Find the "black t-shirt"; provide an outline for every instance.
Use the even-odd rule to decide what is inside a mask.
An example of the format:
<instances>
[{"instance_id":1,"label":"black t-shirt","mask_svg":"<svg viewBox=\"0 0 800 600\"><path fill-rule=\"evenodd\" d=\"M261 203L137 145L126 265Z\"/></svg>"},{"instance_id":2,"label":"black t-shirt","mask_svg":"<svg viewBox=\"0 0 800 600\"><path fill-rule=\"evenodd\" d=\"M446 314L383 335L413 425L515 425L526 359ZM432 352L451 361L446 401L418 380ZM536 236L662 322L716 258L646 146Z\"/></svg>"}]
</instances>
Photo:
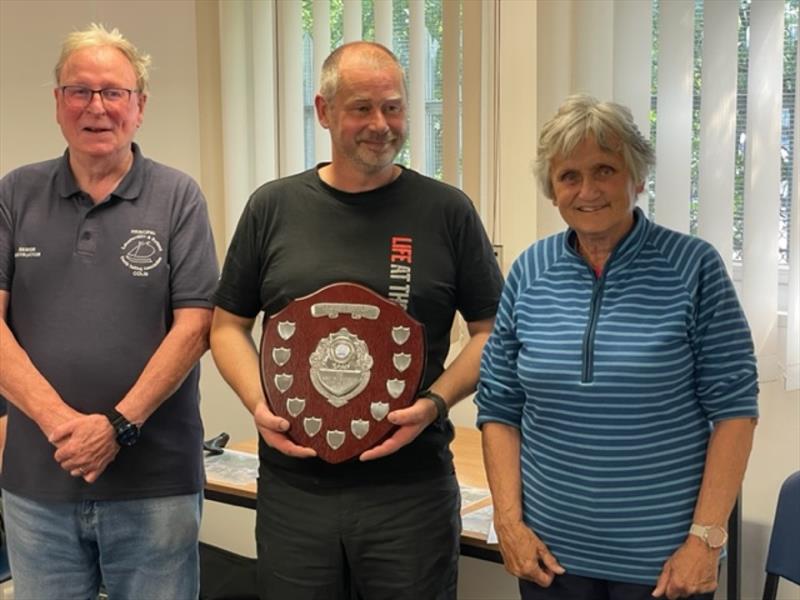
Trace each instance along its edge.
<instances>
[{"instance_id":1,"label":"black t-shirt","mask_svg":"<svg viewBox=\"0 0 800 600\"><path fill-rule=\"evenodd\" d=\"M469 322L495 316L503 279L479 217L467 196L458 189L405 168L394 182L373 191L351 194L334 189L322 182L315 168L302 173L265 184L255 191L245 208L228 251L220 283L214 297L215 303L232 314L252 318L262 311L269 317L294 299L307 295L332 282L347 281L362 284L383 296L399 302L410 315L425 325L428 351L423 387L429 386L442 373L449 346L449 335L456 309ZM412 443L389 457L363 463L356 459L333 466L319 459L294 459L286 456L260 443L261 464L296 482L323 485L342 485L409 478L431 477L452 471L452 456L447 447L453 436L452 424L431 425Z\"/></svg>"}]
</instances>

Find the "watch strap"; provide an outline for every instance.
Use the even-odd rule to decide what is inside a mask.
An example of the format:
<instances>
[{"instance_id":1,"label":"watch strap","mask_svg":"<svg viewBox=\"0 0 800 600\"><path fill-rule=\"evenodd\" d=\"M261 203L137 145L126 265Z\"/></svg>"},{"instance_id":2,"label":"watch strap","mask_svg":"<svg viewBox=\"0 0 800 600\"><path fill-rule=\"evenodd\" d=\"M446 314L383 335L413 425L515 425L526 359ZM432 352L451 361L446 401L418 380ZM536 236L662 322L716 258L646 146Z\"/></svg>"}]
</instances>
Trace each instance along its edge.
<instances>
[{"instance_id":1,"label":"watch strap","mask_svg":"<svg viewBox=\"0 0 800 600\"><path fill-rule=\"evenodd\" d=\"M437 420L443 422L448 418L449 408L443 397L439 394L429 389L428 389L421 392L418 396L420 398L427 398L434 402L437 409Z\"/></svg>"},{"instance_id":2,"label":"watch strap","mask_svg":"<svg viewBox=\"0 0 800 600\"><path fill-rule=\"evenodd\" d=\"M728 533L724 527L715 525L701 525L696 523L692 523L689 530L689 534L697 536L707 544L711 549L718 549L725 545L728 539ZM711 530L719 530L721 537L719 541L714 542L713 540L709 539Z\"/></svg>"},{"instance_id":3,"label":"watch strap","mask_svg":"<svg viewBox=\"0 0 800 600\"><path fill-rule=\"evenodd\" d=\"M117 429L118 425L123 424L130 423L127 418L114 408L110 408L105 414L106 417L114 428Z\"/></svg>"},{"instance_id":4,"label":"watch strap","mask_svg":"<svg viewBox=\"0 0 800 600\"><path fill-rule=\"evenodd\" d=\"M131 446L137 442L139 435L139 427L135 424L131 422L122 414L113 407L104 413L115 432L115 437L118 443L123 446Z\"/></svg>"}]
</instances>

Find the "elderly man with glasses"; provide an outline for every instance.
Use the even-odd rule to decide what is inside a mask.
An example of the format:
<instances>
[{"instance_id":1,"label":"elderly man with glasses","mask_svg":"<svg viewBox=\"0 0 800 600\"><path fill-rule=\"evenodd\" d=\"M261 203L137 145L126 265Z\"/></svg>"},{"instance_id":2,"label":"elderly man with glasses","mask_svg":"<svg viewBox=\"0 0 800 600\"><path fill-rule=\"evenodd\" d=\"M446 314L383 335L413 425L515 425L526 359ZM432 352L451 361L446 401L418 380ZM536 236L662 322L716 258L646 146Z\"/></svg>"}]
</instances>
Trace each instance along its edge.
<instances>
[{"instance_id":1,"label":"elderly man with glasses","mask_svg":"<svg viewBox=\"0 0 800 600\"><path fill-rule=\"evenodd\" d=\"M56 117L69 147L61 158L18 168L0 179L0 395L8 401L9 430L2 476L4 512L16 598L95 598L102 583L112 598L197 598L199 584L198 537L203 479L198 360L208 347L212 294L218 271L205 201L197 184L189 176L145 158L133 141L146 105L149 60L117 31L95 25L67 36L55 72Z\"/></svg>"}]
</instances>

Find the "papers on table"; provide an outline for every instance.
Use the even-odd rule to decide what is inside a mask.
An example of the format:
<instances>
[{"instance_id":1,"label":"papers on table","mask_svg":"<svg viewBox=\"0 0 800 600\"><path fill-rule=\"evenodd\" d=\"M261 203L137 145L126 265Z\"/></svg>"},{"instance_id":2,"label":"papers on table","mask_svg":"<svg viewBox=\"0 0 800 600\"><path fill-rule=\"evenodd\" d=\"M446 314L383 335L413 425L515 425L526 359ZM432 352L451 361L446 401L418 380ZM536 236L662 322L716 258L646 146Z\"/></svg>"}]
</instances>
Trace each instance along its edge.
<instances>
[{"instance_id":1,"label":"papers on table","mask_svg":"<svg viewBox=\"0 0 800 600\"><path fill-rule=\"evenodd\" d=\"M240 486L254 483L257 478L259 461L256 454L242 452L226 449L222 454L205 457L206 477L221 483Z\"/></svg>"},{"instance_id":2,"label":"papers on table","mask_svg":"<svg viewBox=\"0 0 800 600\"><path fill-rule=\"evenodd\" d=\"M489 537L493 532L493 508L491 502L489 489L483 488L478 488L460 484L462 511L461 509L463 531L472 532L480 534L487 537L487 543L497 543L496 534L494 536L494 541L490 541Z\"/></svg>"},{"instance_id":3,"label":"papers on table","mask_svg":"<svg viewBox=\"0 0 800 600\"><path fill-rule=\"evenodd\" d=\"M487 536L487 543L489 532L493 529L492 525L493 517L493 508L491 504L479 508L471 511L466 514L462 514L462 529L465 531L478 533Z\"/></svg>"},{"instance_id":4,"label":"papers on table","mask_svg":"<svg viewBox=\"0 0 800 600\"><path fill-rule=\"evenodd\" d=\"M479 502L489 497L489 490L482 488L478 488L468 485L460 484L461 501L462 511Z\"/></svg>"}]
</instances>

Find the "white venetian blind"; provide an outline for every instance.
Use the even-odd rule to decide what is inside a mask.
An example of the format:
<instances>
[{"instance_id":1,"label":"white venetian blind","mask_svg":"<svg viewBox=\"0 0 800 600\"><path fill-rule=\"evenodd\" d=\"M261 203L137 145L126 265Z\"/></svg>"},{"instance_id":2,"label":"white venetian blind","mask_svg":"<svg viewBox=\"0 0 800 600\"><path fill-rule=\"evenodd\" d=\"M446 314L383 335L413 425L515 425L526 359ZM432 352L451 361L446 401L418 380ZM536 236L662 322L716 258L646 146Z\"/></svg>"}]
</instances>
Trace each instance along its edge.
<instances>
[{"instance_id":1,"label":"white venetian blind","mask_svg":"<svg viewBox=\"0 0 800 600\"><path fill-rule=\"evenodd\" d=\"M738 4L734 2L711 2L705 8L704 21L713 25L704 31L702 58L702 77L703 89L700 112L700 133L698 225L698 234L712 243L721 254L729 273L732 273L733 247L734 177L737 85L737 58Z\"/></svg>"},{"instance_id":2,"label":"white venetian blind","mask_svg":"<svg viewBox=\"0 0 800 600\"><path fill-rule=\"evenodd\" d=\"M627 0L615 0L613 12L614 17L613 32L615 41L613 51L613 98L618 102L630 108L637 126L645 138L650 138L650 113L651 95L650 91L651 81L650 74L651 66L652 30L648 25L652 22L652 8L649 2L631 2ZM647 194L641 194L637 203L643 210L647 211ZM629 73L636 73L638 77L630 77Z\"/></svg>"},{"instance_id":3,"label":"white venetian blind","mask_svg":"<svg viewBox=\"0 0 800 600\"><path fill-rule=\"evenodd\" d=\"M685 233L689 233L689 215L692 119L692 52L694 3L690 0L670 0L660 4L660 28L659 32L660 52L658 56L657 133L655 146L657 159L655 182L656 187L655 218L662 225Z\"/></svg>"},{"instance_id":4,"label":"white venetian blind","mask_svg":"<svg viewBox=\"0 0 800 600\"><path fill-rule=\"evenodd\" d=\"M747 140L745 162L744 227L742 261L742 300L750 323L759 360L759 368L764 378L772 379L776 377L778 300L778 257L781 131L783 19L784 4L783 0L759 0L751 4L749 58L747 98Z\"/></svg>"},{"instance_id":5,"label":"white venetian blind","mask_svg":"<svg viewBox=\"0 0 800 600\"><path fill-rule=\"evenodd\" d=\"M318 83L320 79L322 63L331 50L330 5L329 0L313 0L313 78L317 85L315 89L318 89ZM318 125L314 128L315 152L315 163L330 160L329 138L327 131Z\"/></svg>"},{"instance_id":6,"label":"white venetian blind","mask_svg":"<svg viewBox=\"0 0 800 600\"><path fill-rule=\"evenodd\" d=\"M800 112L800 93L795 93L795 123L793 143L795 151L793 159L792 180L794 184L792 198L792 207L790 223L789 268L786 335L785 343L786 349L783 364L786 389L800 389L800 150L800 129L797 125ZM795 70L795 90L800 90L800 69ZM795 56L796 66L800 63L800 44L797 44Z\"/></svg>"},{"instance_id":7,"label":"white venetian blind","mask_svg":"<svg viewBox=\"0 0 800 600\"><path fill-rule=\"evenodd\" d=\"M277 104L279 128L278 148L279 162L279 175L300 172L305 166L303 76L304 70L303 57L302 6L300 2L277 2L275 6L277 11L280 35L270 32L277 41L276 61L278 74L277 85ZM254 101L259 102L257 97Z\"/></svg>"},{"instance_id":8,"label":"white venetian blind","mask_svg":"<svg viewBox=\"0 0 800 600\"><path fill-rule=\"evenodd\" d=\"M279 159L277 142L279 135L277 112L275 47L273 32L276 26L275 4L267 2L250 2L242 0L230 0L219 4L221 79L222 128L225 202L225 226L226 242L230 240L247 198L256 186L277 176Z\"/></svg>"},{"instance_id":9,"label":"white venetian blind","mask_svg":"<svg viewBox=\"0 0 800 600\"><path fill-rule=\"evenodd\" d=\"M763 381L784 377L788 389L800 388L800 265L798 203L797 85L787 86L784 81L796 80L798 3L779 0L731 0L727 1L657 0L648 3L617 0L613 3L613 30L590 37L577 34L573 71L574 89L605 97L605 79L613 81L613 99L631 107L638 125L646 133L650 124L658 163L651 183L650 217L669 228L705 237L718 249L734 279L751 326ZM572 3L578 33L590 30L581 23L596 22L598 4L577 0ZM607 68L601 58L607 54L609 36L613 36L613 66ZM781 163L793 155L794 171L788 175ZM789 47L796 56L783 55Z\"/></svg>"},{"instance_id":10,"label":"white venetian blind","mask_svg":"<svg viewBox=\"0 0 800 600\"><path fill-rule=\"evenodd\" d=\"M409 121L410 165L413 170L424 171L426 155L426 112L425 108L426 94L426 75L427 33L425 29L425 7L424 2L409 2L408 9L409 18L408 49L408 67L407 72L409 103Z\"/></svg>"},{"instance_id":11,"label":"white venetian blind","mask_svg":"<svg viewBox=\"0 0 800 600\"><path fill-rule=\"evenodd\" d=\"M346 43L359 40L362 36L362 7L361 0L343 0L343 42Z\"/></svg>"}]
</instances>

